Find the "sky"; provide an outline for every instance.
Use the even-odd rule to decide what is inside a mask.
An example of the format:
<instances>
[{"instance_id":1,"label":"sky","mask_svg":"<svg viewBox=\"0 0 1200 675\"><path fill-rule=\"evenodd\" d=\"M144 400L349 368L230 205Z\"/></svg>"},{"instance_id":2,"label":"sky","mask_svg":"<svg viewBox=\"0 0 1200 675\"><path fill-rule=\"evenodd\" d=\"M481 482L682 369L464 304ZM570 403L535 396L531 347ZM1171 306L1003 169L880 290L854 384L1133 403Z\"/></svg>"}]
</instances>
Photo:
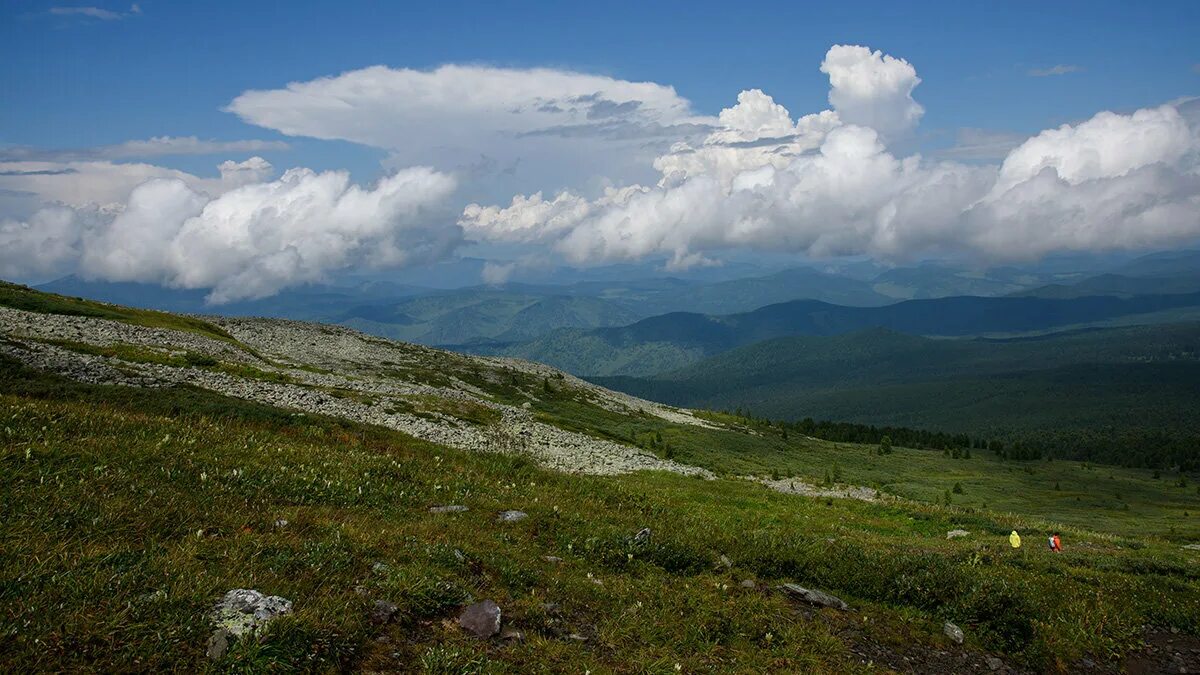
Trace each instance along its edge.
<instances>
[{"instance_id":1,"label":"sky","mask_svg":"<svg viewBox=\"0 0 1200 675\"><path fill-rule=\"evenodd\" d=\"M1200 233L1200 48L1200 3L1118 3L737 3L304 3L162 2L76 4L9 0L0 9L0 278L40 281L60 275L210 289L212 302L261 297L348 271L405 269L470 253L496 259L481 280L499 283L523 267L653 261L680 271L757 253L813 259L864 256L895 263L951 254L999 264L1064 252L1156 249L1192 244Z\"/></svg>"}]
</instances>

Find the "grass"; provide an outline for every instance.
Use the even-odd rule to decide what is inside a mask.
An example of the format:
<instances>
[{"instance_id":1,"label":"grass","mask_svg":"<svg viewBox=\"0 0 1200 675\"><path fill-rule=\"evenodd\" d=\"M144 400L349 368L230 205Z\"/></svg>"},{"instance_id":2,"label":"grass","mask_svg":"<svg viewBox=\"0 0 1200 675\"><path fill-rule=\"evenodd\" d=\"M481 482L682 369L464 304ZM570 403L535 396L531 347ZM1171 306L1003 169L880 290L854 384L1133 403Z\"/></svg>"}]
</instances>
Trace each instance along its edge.
<instances>
[{"instance_id":1,"label":"grass","mask_svg":"<svg viewBox=\"0 0 1200 675\"><path fill-rule=\"evenodd\" d=\"M1156 536L1180 543L1200 542L1200 497L1196 480L1185 477L1182 488L1177 475L1152 471L1068 461L1006 461L984 450L974 450L971 459L954 459L938 450L895 448L891 455L877 455L875 446L825 441L792 434L786 440L778 429L729 415L708 412L703 416L727 426L720 430L673 424L652 416L631 417L604 410L567 393L543 397L534 407L540 419L561 427L632 444L728 476L748 475L794 477L813 484L823 483L837 467L841 483L873 487L885 493L929 504L941 504L950 490L952 506L960 509L1018 513L1053 523L1047 526L1076 527L1128 537ZM956 483L962 484L963 494L953 492Z\"/></svg>"},{"instance_id":2,"label":"grass","mask_svg":"<svg viewBox=\"0 0 1200 675\"><path fill-rule=\"evenodd\" d=\"M0 305L32 312L100 318L148 327L182 330L229 342L237 343L227 332L215 325L200 319L163 312L131 308L78 298L68 297L34 290L25 286L0 281Z\"/></svg>"},{"instance_id":3,"label":"grass","mask_svg":"<svg viewBox=\"0 0 1200 675\"><path fill-rule=\"evenodd\" d=\"M863 671L852 650L864 640L896 650L946 649L939 625L948 618L966 629L970 647L1004 652L1028 667L1051 670L1086 654L1108 660L1138 647L1143 625L1195 634L1200 628L1200 589L1195 554L1151 535L1118 537L1069 528L1066 553L1054 556L1037 545L1048 526L1037 517L914 504L885 505L789 497L737 480L708 481L656 473L598 479L542 471L520 456L464 454L381 429L314 415L303 416L187 388L150 391L71 383L6 362L0 370L0 496L7 508L0 524L0 670L204 670L208 608L230 588L249 587L294 600L296 612L271 624L257 640L238 641L216 669L246 671L410 668L433 672L612 671L616 672L809 671ZM526 632L523 642L481 642L466 638L450 621L467 598L492 598L503 608L506 623ZM765 585L794 580L839 594L854 605L852 613L803 613L779 593L738 587L746 577ZM374 598L400 605L397 623L378 629L366 620ZM756 462L766 437L725 432L746 438L729 453ZM544 413L586 422L565 396L543 402ZM678 427L662 431L684 454L700 452ZM499 524L494 514L513 507L530 513L521 523ZM1016 552L1007 547L1005 534L1020 528L1030 545ZM466 504L465 514L429 514L430 505ZM944 532L959 527L973 531L969 538L947 541ZM631 535L649 525L650 541L636 544ZM899 449L895 466L914 461ZM978 488L962 477L968 499Z\"/></svg>"}]
</instances>

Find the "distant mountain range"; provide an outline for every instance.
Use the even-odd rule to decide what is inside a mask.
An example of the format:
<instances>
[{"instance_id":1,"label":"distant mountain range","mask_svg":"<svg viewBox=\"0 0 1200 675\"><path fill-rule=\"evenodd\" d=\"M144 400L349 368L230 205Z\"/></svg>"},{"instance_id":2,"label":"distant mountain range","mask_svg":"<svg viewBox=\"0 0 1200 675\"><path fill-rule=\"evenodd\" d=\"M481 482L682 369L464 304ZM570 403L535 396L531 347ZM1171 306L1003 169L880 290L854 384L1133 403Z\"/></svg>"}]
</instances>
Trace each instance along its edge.
<instances>
[{"instance_id":1,"label":"distant mountain range","mask_svg":"<svg viewBox=\"0 0 1200 675\"><path fill-rule=\"evenodd\" d=\"M1130 297L1094 296L1075 298L1012 297L987 298L970 296L908 301L880 307L849 307L808 300L781 303L740 314L712 315L678 312L648 318L626 326L585 330L559 330L527 342L462 347L476 353L503 354L551 364L575 373L590 375L648 375L678 368L723 351L779 337L802 335L836 335L878 327L913 335L944 336L1009 335L1087 325L1126 317L1155 315L1146 322L1161 322L1200 313L1200 293Z\"/></svg>"},{"instance_id":2,"label":"distant mountain range","mask_svg":"<svg viewBox=\"0 0 1200 675\"><path fill-rule=\"evenodd\" d=\"M479 276L487 261L473 257L394 273L389 277L351 277L341 282L295 287L264 299L213 306L204 303L207 291L170 289L148 284L95 282L70 276L38 287L42 290L140 307L187 313L277 317L342 324L384 336L433 345L458 345L467 350L542 358L588 373L646 373L648 368L678 367L714 352L707 338L711 328L689 323L703 334L686 344L644 344L642 340L621 338L619 354L612 349L611 334L589 334L590 329L619 327L677 312L707 315L735 315L782 303L810 300L848 308L879 308L901 300L964 296L1017 296L1050 299L1073 299L1092 295L1137 296L1200 292L1200 253L1187 251L1155 254L1131 260L1052 259L1032 266L994 268L980 271L945 263L929 262L910 267L885 268L871 261L847 261L768 272L748 263L691 271L680 277L666 276L648 264L621 264L588 269L523 270L517 283L446 288ZM723 338L716 350L745 343L740 339ZM750 332L750 336L776 337L779 332ZM854 322L843 330L865 327Z\"/></svg>"}]
</instances>

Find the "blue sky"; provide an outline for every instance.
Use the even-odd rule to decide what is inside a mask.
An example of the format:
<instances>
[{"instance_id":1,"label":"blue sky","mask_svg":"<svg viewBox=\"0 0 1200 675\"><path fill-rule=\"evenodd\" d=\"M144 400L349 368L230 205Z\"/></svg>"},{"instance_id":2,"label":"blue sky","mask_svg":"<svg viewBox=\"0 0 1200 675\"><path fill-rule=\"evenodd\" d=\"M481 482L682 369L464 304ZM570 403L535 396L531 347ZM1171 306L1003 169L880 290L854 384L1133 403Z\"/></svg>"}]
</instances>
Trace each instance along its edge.
<instances>
[{"instance_id":1,"label":"blue sky","mask_svg":"<svg viewBox=\"0 0 1200 675\"><path fill-rule=\"evenodd\" d=\"M143 13L114 21L48 14L53 3L9 1L0 8L0 44L6 105L0 108L0 141L11 144L63 147L107 144L160 135L212 138L280 137L249 126L219 110L242 90L273 87L377 64L416 68L463 62L518 66L553 66L671 84L701 111L715 114L744 88L760 87L795 113L824 107L828 83L815 67L830 44L864 44L912 61L923 79L918 95L928 112L922 123L932 145L948 143L959 126L1029 133L1105 110L1133 109L1200 92L1200 2L1117 3L1113 2L1009 3L973 2L867 3L555 3L140 2ZM297 148L293 161L323 168L352 164L357 171L373 171L376 153L317 143ZM1029 70L1074 65L1082 70L1060 76L1030 77ZM209 164L193 158L180 166L209 171ZM128 4L97 3L115 12L128 12Z\"/></svg>"},{"instance_id":2,"label":"blue sky","mask_svg":"<svg viewBox=\"0 0 1200 675\"><path fill-rule=\"evenodd\" d=\"M161 2L75 4L11 0L0 7L1 159L44 162L9 167L9 173L38 171L43 177L0 182L0 218L9 217L10 252L36 245L69 263L41 265L40 275L71 268L87 256L88 236L126 206L125 194L144 179L180 176L190 188L210 199L251 181L273 180L287 167L349 171L352 181L364 185L419 164L451 176L453 185L435 187L439 205L421 202L422 218L442 218L439 233L420 236L420 257L451 255L481 238L512 255L565 257L572 265L662 256L681 266L719 262L719 250L778 248L752 236L717 237L712 231L636 230L595 219L632 220L606 203L560 201L554 213L570 207L594 220L546 234L545 213L484 213L474 219L455 217L469 204L506 206L513 196L563 195L595 200L605 187L643 185L649 193L673 187L657 163L673 142L712 144L717 114L737 103L739 92L760 89L793 120L830 109L831 75L820 70L834 45L863 45L879 54L859 64L883 78L901 77L900 90L879 93L872 115L892 114L895 103L914 102L920 110L890 131L833 104L842 125L874 129L889 159L920 155L925 165L942 160L996 168L1025 139L1063 124L1080 125L1105 110L1124 115L1200 94L1200 3L868 3L535 3ZM329 87L300 102L306 120L285 120L296 101L281 96L289 82L312 83L377 65L389 67L370 83L336 79L338 87L411 86L407 79L448 64L483 68L465 84L448 74L420 91L465 96L516 73L540 101L587 92L592 82L550 84L541 71L606 76L605 104L637 108L638 139L569 142L562 125L533 128L512 120L491 129L488 116L454 118L454 101L426 108L407 100L352 100L355 111L330 122L321 115L348 90ZM898 222L859 238L833 231L771 229L767 235L798 254L911 257L961 249L991 258L1032 257L1064 249L1133 248L1170 243L1197 233L1166 223L1160 212L1154 236L1109 229L1085 239L1067 233L1027 252L1000 247L984 232L950 236L925 231L896 241ZM1111 175L1070 169L1089 143L1113 146L1105 138L1144 138L1145 129L1130 121L1119 130L1101 122L1052 152L1059 177L1073 188L1153 165L1173 166L1180 181L1193 175L1188 153L1113 159ZM1009 208L963 215L990 186L965 168L953 177L929 174L896 178L900 182L952 180L965 196L946 228L985 228ZM64 203L72 209L102 207L48 241L29 242L37 208ZM112 148L160 136L219 143L172 154ZM721 213L674 215L674 223L710 218L762 223L778 216L723 203ZM128 262L90 265L94 273L185 284L184 274L132 270ZM216 183L218 162L243 162L256 155L271 166L238 167L243 178ZM786 219L853 217L790 202ZM817 153L828 127L809 142L778 150L789 156ZM314 274L364 263L360 252L320 264ZM85 176L90 169L64 163L85 157L118 165L99 167L109 178ZM250 90L275 93L233 112L226 107ZM659 103L638 99L630 83L655 82ZM1178 145L1181 126L1166 119L1160 146ZM411 251L393 251L372 265L412 264ZM891 219L904 198L894 195L870 220ZM740 157L737 171L755 171L766 160ZM157 167L116 180L131 162ZM601 108L578 109L570 119L600 118ZM71 174L72 186L60 189L46 175ZM763 143L742 128L737 143ZM732 174L715 179L726 190L735 190ZM622 244L651 231L645 246ZM702 179L695 167L676 178ZM220 145L228 141L259 141L253 146ZM389 105L409 108L389 119ZM12 263L0 273L25 273Z\"/></svg>"}]
</instances>

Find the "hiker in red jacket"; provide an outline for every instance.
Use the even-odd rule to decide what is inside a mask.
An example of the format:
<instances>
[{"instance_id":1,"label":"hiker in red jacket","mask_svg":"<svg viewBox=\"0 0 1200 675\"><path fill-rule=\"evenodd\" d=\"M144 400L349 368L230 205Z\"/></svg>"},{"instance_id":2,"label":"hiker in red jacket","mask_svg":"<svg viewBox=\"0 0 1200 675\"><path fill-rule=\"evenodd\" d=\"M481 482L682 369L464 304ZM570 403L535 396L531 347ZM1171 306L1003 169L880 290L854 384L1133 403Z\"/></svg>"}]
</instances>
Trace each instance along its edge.
<instances>
[{"instance_id":1,"label":"hiker in red jacket","mask_svg":"<svg viewBox=\"0 0 1200 675\"><path fill-rule=\"evenodd\" d=\"M1051 550L1056 553L1060 553L1062 550L1060 536L1056 533L1050 537L1049 541L1049 545Z\"/></svg>"}]
</instances>

